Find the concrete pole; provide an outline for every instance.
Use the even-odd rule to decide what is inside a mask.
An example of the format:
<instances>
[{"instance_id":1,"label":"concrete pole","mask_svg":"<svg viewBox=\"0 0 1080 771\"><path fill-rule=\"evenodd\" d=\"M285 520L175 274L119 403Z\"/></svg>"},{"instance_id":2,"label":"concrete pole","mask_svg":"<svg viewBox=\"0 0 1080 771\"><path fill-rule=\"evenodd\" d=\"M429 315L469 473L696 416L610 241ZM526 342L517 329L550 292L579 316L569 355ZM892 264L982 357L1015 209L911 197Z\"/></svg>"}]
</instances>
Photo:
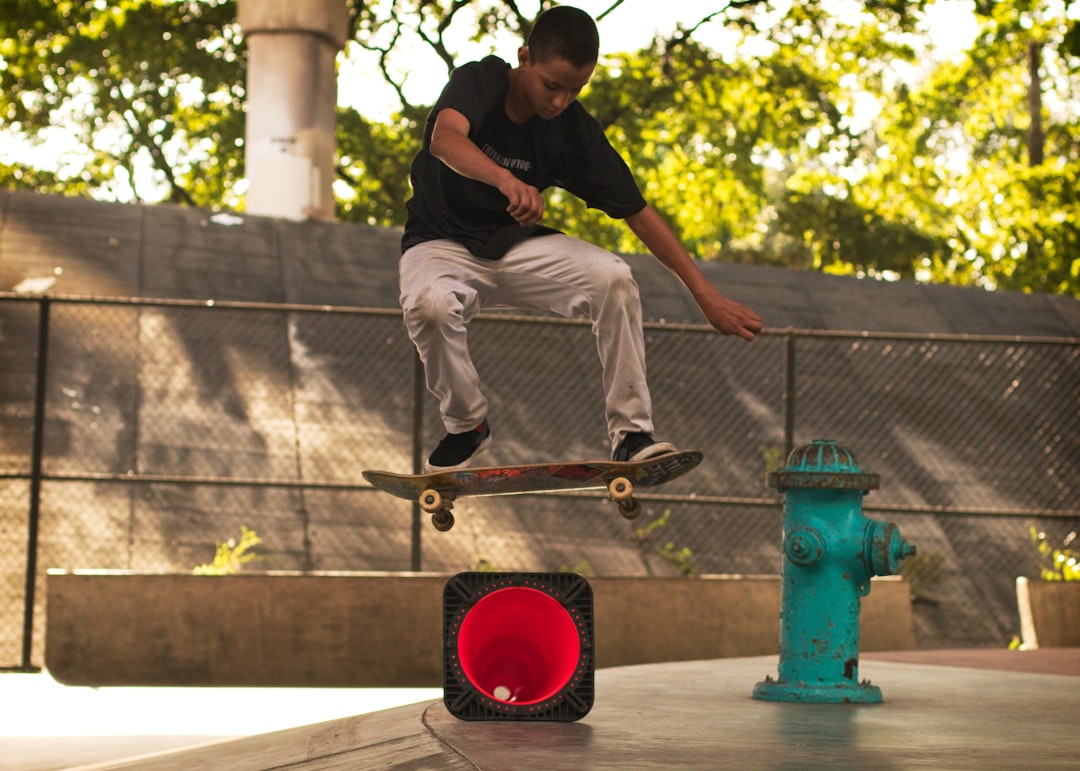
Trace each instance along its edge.
<instances>
[{"instance_id":1,"label":"concrete pole","mask_svg":"<svg viewBox=\"0 0 1080 771\"><path fill-rule=\"evenodd\" d=\"M245 156L247 183L247 213L291 219L331 221L335 217L332 184L334 177L336 85L335 55L345 46L348 22L344 0L238 0L238 21L247 40L248 56Z\"/></svg>"}]
</instances>

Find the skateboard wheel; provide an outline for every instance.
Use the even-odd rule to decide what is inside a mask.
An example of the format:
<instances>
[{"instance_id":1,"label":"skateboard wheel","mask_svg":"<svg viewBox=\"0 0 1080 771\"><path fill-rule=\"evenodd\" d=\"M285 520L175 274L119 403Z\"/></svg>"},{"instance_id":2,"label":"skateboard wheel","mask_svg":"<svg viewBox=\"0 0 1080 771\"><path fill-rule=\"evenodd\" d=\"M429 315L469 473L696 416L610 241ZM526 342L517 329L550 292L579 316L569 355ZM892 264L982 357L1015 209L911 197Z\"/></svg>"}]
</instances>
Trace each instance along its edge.
<instances>
[{"instance_id":1,"label":"skateboard wheel","mask_svg":"<svg viewBox=\"0 0 1080 771\"><path fill-rule=\"evenodd\" d=\"M613 501L620 502L631 500L633 492L633 486L629 479L625 477L618 477L609 483L608 488L610 497Z\"/></svg>"},{"instance_id":2,"label":"skateboard wheel","mask_svg":"<svg viewBox=\"0 0 1080 771\"><path fill-rule=\"evenodd\" d=\"M642 508L640 502L635 499L631 498L628 500L619 502L620 512L625 519L632 520L638 518L642 512Z\"/></svg>"},{"instance_id":3,"label":"skateboard wheel","mask_svg":"<svg viewBox=\"0 0 1080 771\"><path fill-rule=\"evenodd\" d=\"M419 505L423 511L434 514L440 511L443 506L443 502L441 494L436 489L425 489L419 497Z\"/></svg>"},{"instance_id":4,"label":"skateboard wheel","mask_svg":"<svg viewBox=\"0 0 1080 771\"><path fill-rule=\"evenodd\" d=\"M431 517L432 523L436 530L443 532L449 531L453 526L455 521L452 513L444 509L433 513Z\"/></svg>"}]
</instances>

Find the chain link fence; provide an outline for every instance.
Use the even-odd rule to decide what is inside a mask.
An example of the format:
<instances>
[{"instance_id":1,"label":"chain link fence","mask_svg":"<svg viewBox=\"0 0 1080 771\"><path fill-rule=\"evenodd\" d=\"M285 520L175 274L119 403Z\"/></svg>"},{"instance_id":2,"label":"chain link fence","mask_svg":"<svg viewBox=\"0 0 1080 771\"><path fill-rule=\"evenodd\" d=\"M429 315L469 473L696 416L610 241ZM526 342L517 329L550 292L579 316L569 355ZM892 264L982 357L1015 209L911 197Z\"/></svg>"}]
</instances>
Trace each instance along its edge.
<instances>
[{"instance_id":1,"label":"chain link fence","mask_svg":"<svg viewBox=\"0 0 1080 771\"><path fill-rule=\"evenodd\" d=\"M921 647L1004 646L1018 630L1013 585L1017 575L1038 575L1039 559L1027 533L1032 521L1058 541L1080 524L1080 340L896 335L769 330L750 346L700 326L652 324L645 329L658 435L703 451L707 460L693 473L641 497L646 513L630 523L598 492L459 500L454 530L437 534L416 506L367 487L361 469L412 470L444 432L397 311L231 303L0 296L0 308L0 668L32 668L44 661L43 585L47 568L186 572L213 559L216 545L251 527L263 540L248 570L352 571L573 570L593 575L776 574L781 568L781 497L764 483L793 447L816 438L834 438L855 452L863 469L881 475L881 488L864 498L868 516L894 521L920 554L906 561ZM494 441L485 463L608 456L599 363L589 324L548 318L494 314L479 318L470 326L470 343L489 397Z\"/></svg>"}]
</instances>

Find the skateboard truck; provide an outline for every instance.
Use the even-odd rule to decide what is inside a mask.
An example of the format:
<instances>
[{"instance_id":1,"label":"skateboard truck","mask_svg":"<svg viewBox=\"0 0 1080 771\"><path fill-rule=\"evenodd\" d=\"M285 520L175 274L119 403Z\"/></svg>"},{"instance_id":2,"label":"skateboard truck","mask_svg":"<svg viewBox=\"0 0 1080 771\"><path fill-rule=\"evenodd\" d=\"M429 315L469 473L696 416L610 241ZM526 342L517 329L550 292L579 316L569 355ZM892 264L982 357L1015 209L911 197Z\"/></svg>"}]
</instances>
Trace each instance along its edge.
<instances>
[{"instance_id":1,"label":"skateboard truck","mask_svg":"<svg viewBox=\"0 0 1080 771\"><path fill-rule=\"evenodd\" d=\"M609 499L618 504L622 516L630 521L641 515L641 506L639 501L633 497L633 484L627 477L617 477L610 482L608 486Z\"/></svg>"},{"instance_id":2,"label":"skateboard truck","mask_svg":"<svg viewBox=\"0 0 1080 771\"><path fill-rule=\"evenodd\" d=\"M444 500L443 496L437 489L429 488L422 491L418 499L419 506L424 511L431 514L431 521L436 530L443 532L449 531L454 525L454 517L450 510L454 499Z\"/></svg>"},{"instance_id":3,"label":"skateboard truck","mask_svg":"<svg viewBox=\"0 0 1080 771\"><path fill-rule=\"evenodd\" d=\"M427 488L422 491L418 498L420 508L431 515L431 521L436 530L443 532L449 531L453 527L455 520L451 510L453 503L453 497L443 495L440 491L434 488ZM633 520L640 516L642 510L640 502L633 495L634 485L627 477L617 477L607 484L608 498L618 504L621 515L628 520Z\"/></svg>"}]
</instances>

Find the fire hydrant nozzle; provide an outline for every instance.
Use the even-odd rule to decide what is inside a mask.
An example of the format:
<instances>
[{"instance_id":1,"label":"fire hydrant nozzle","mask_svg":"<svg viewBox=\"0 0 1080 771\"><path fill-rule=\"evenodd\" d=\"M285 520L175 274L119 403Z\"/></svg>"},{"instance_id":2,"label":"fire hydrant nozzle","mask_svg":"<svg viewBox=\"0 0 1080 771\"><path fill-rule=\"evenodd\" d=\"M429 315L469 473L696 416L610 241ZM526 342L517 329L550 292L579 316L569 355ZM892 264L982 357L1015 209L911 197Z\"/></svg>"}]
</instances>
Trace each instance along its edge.
<instances>
[{"instance_id":1,"label":"fire hydrant nozzle","mask_svg":"<svg viewBox=\"0 0 1080 771\"><path fill-rule=\"evenodd\" d=\"M823 558L826 546L823 536L816 530L809 528L803 528L789 534L785 540L784 549L785 556L794 564L805 567L817 562Z\"/></svg>"},{"instance_id":2,"label":"fire hydrant nozzle","mask_svg":"<svg viewBox=\"0 0 1080 771\"><path fill-rule=\"evenodd\" d=\"M867 535L865 539L867 550L866 559L871 568L872 575L882 576L893 575L899 571L899 563L906 557L913 556L916 552L916 547L905 542L900 535L898 527L893 523L877 521L870 521L867 526Z\"/></svg>"}]
</instances>

